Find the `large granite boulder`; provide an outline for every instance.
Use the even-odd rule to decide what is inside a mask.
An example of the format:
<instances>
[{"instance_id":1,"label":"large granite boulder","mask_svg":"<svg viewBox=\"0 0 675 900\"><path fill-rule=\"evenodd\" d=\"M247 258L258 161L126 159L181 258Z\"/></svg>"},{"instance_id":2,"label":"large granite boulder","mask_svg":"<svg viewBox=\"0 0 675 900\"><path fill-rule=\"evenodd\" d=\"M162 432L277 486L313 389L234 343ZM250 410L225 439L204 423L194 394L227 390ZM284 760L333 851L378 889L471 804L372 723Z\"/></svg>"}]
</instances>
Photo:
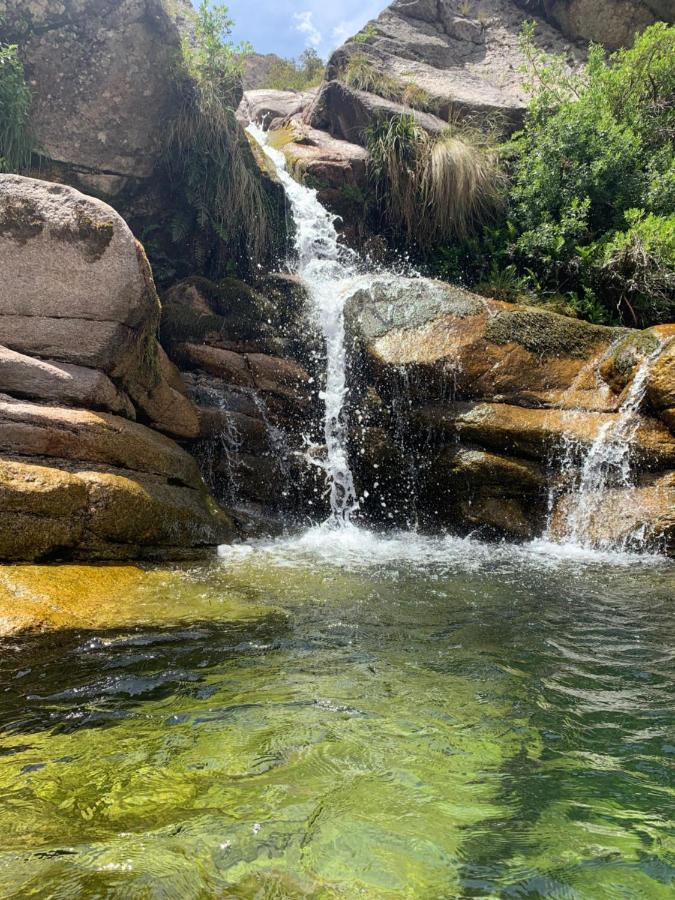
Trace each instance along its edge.
<instances>
[{"instance_id":1,"label":"large granite boulder","mask_svg":"<svg viewBox=\"0 0 675 900\"><path fill-rule=\"evenodd\" d=\"M200 436L198 410L188 398L182 378L157 341L160 305L146 258L124 221L107 205L66 186L9 175L0 176L0 257L3 263L0 296L0 559L169 557L230 538L232 524L209 497L193 457L162 433L186 439Z\"/></svg>"},{"instance_id":2,"label":"large granite boulder","mask_svg":"<svg viewBox=\"0 0 675 900\"><path fill-rule=\"evenodd\" d=\"M18 42L34 98L31 123L39 151L88 189L113 197L134 182L149 178L161 152L166 123L177 105L175 65L180 46L182 24L191 10L188 0L121 0L59 0L55 2L0 0L0 38Z\"/></svg>"},{"instance_id":3,"label":"large granite boulder","mask_svg":"<svg viewBox=\"0 0 675 900\"><path fill-rule=\"evenodd\" d=\"M80 382L85 376L102 384L102 372L124 395L117 398L117 408L111 409L112 397L108 397L107 408L115 412L129 409L129 398L144 418L160 429L180 437L195 437L198 432L196 417L175 379L175 372L164 357L155 336L159 323L160 305L145 254L122 218L111 207L70 187L12 175L0 175L0 252L3 262L3 277L0 283L0 344L20 354L89 370L89 375L79 371ZM58 399L51 388L41 395L45 399ZM0 387L9 392L10 384Z\"/></svg>"},{"instance_id":4,"label":"large granite boulder","mask_svg":"<svg viewBox=\"0 0 675 900\"><path fill-rule=\"evenodd\" d=\"M599 43L611 50L630 45L635 35L659 20L671 22L675 20L675 7L670 0L515 0L525 11L534 13L545 18L562 31L565 36L571 39Z\"/></svg>"},{"instance_id":5,"label":"large granite boulder","mask_svg":"<svg viewBox=\"0 0 675 900\"><path fill-rule=\"evenodd\" d=\"M255 249L256 258L250 264L247 240L249 222L238 221L233 213L227 229L210 227L208 217L200 219L200 229L193 223L191 240L176 240L169 223L180 220L183 224L196 221L198 207L184 154L171 143L175 122L189 120L197 129L204 116L200 89L181 60L182 48L193 42L194 10L189 0L60 0L52 3L41 0L0 0L0 40L17 43L32 96L30 127L34 143L33 174L42 179L65 183L106 200L126 219L148 247L161 281L202 270L210 264L224 270L229 257L235 258L243 271L276 256L285 238L285 198L281 186L264 166L233 117L227 136L230 159L235 159L242 180L249 180L248 195L260 197L259 213L269 215L269 239ZM242 86L235 82L232 101L235 108L241 98Z\"/></svg>"},{"instance_id":6,"label":"large granite boulder","mask_svg":"<svg viewBox=\"0 0 675 900\"><path fill-rule=\"evenodd\" d=\"M328 63L325 82L317 99L308 112L308 121L315 127L328 127L335 135L352 141L358 140L367 118L377 115L394 115L397 105L366 98L361 91L348 90L343 83L351 61L357 56L361 67L368 65L391 90L392 84L412 88L425 97L425 107L434 110L444 123L450 114L500 121L511 129L521 122L527 104L522 67L525 62L518 44L524 20L534 17L537 23L536 43L542 50L566 54L572 67L584 59L583 49L572 45L557 28L537 14L538 10L525 11L515 0L484 0L480 3L449 0L396 0L375 19L334 53ZM423 121L434 127L432 117Z\"/></svg>"},{"instance_id":7,"label":"large granite boulder","mask_svg":"<svg viewBox=\"0 0 675 900\"><path fill-rule=\"evenodd\" d=\"M675 466L675 439L668 418L672 400L674 337L669 326L639 332L593 325L537 308L512 305L475 295L456 287L423 279L383 279L356 293L346 305L346 327L352 382L362 386L350 399L353 437L352 453L362 495L377 494L374 485L398 484L398 495L414 493L415 517L431 530L448 525L521 539L541 534L548 514L553 513L552 531L574 499L585 460L597 458L599 445L626 444L625 459L631 470L630 483L616 485L612 498L614 513L605 520L597 513L588 540L599 544L611 534L628 545L630 528L672 548L672 494L670 476ZM386 509L402 505L391 485ZM415 478L406 476L406 460L414 460ZM364 504L368 516L377 519L377 509ZM618 515L623 502L632 515Z\"/></svg>"}]
</instances>

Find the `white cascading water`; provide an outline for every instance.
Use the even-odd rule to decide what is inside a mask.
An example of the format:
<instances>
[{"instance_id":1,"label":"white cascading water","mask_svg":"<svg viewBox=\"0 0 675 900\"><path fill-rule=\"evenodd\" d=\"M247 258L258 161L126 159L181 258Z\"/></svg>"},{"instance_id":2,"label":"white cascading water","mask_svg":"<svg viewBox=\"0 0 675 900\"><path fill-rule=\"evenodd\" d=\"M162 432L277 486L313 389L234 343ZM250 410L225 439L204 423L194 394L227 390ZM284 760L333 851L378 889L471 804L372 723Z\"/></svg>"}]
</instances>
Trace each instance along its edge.
<instances>
[{"instance_id":1,"label":"white cascading water","mask_svg":"<svg viewBox=\"0 0 675 900\"><path fill-rule=\"evenodd\" d=\"M326 354L326 383L322 398L325 404L324 422L326 449L325 469L330 491L331 522L336 525L347 525L358 504L352 473L349 464L347 446L347 431L343 416L346 389L346 358L344 338L344 304L360 288L367 287L371 279L359 272L360 261L355 253L339 243L333 217L319 202L315 191L296 182L287 171L283 154L268 144L266 132L252 123L247 129L273 163L291 206L295 227L295 244L296 258L293 263L295 271L306 285L317 321L324 339Z\"/></svg>"},{"instance_id":2,"label":"white cascading water","mask_svg":"<svg viewBox=\"0 0 675 900\"><path fill-rule=\"evenodd\" d=\"M641 362L619 410L617 419L602 426L583 459L577 488L565 519L563 539L570 544L588 547L592 542L589 537L594 519L600 514L605 494L613 488L630 489L633 485L633 474L631 466L631 448L633 439L640 423L639 414L646 392L649 370L663 348L660 344L654 351ZM563 461L563 470L572 468L568 460L567 466ZM620 551L624 547L613 547ZM567 452L573 452L571 445Z\"/></svg>"}]
</instances>

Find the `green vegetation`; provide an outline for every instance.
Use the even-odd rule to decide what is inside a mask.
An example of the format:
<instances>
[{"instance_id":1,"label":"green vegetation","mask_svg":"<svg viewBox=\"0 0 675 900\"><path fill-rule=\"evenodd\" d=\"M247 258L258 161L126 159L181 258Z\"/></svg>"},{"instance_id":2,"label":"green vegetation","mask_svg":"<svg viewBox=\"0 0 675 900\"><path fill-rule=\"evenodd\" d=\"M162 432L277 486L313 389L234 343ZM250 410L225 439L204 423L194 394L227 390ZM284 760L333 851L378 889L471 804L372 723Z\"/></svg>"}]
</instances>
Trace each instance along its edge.
<instances>
[{"instance_id":1,"label":"green vegetation","mask_svg":"<svg viewBox=\"0 0 675 900\"><path fill-rule=\"evenodd\" d=\"M339 75L340 79L350 86L358 90L366 91L414 109L433 112L435 108L434 100L427 91L413 81L405 81L380 70L371 59L361 52L351 55Z\"/></svg>"},{"instance_id":2,"label":"green vegetation","mask_svg":"<svg viewBox=\"0 0 675 900\"><path fill-rule=\"evenodd\" d=\"M531 26L524 32L523 45L533 77L533 97L524 128L508 149L511 162L511 181L506 220L499 229L483 236L480 253L489 255L498 274L497 287L505 274L527 294L531 291L593 321L643 326L672 319L675 309L675 156L672 145L675 134L675 28L659 22L637 38L632 49L619 51L607 59L601 47L591 47L587 64L579 74L570 74L561 58L548 58L534 49ZM490 291L490 272L478 275L483 289Z\"/></svg>"},{"instance_id":3,"label":"green vegetation","mask_svg":"<svg viewBox=\"0 0 675 900\"><path fill-rule=\"evenodd\" d=\"M29 124L31 95L25 79L23 66L19 58L16 45L0 43L0 172L21 172L28 168L31 160L32 146Z\"/></svg>"},{"instance_id":4,"label":"green vegetation","mask_svg":"<svg viewBox=\"0 0 675 900\"><path fill-rule=\"evenodd\" d=\"M369 43L377 37L378 31L374 22L369 22L361 31L351 38L352 42L361 43Z\"/></svg>"},{"instance_id":5,"label":"green vegetation","mask_svg":"<svg viewBox=\"0 0 675 900\"><path fill-rule=\"evenodd\" d=\"M314 49L308 47L297 60L291 59L280 59L274 62L260 87L268 89L304 91L319 85L323 77L325 65Z\"/></svg>"},{"instance_id":6,"label":"green vegetation","mask_svg":"<svg viewBox=\"0 0 675 900\"><path fill-rule=\"evenodd\" d=\"M479 225L489 220L501 203L503 180L497 155L485 142L469 131L462 132L455 126L438 135L430 135L409 112L388 119L378 121L368 131L366 141L370 154L370 172L376 191L376 202L386 223L409 245L418 249L452 238L465 238Z\"/></svg>"},{"instance_id":7,"label":"green vegetation","mask_svg":"<svg viewBox=\"0 0 675 900\"><path fill-rule=\"evenodd\" d=\"M184 43L178 75L182 104L168 131L165 155L167 173L179 200L172 224L172 239L177 246L189 246L204 275L216 278L231 270L233 259L242 272L268 259L278 243L278 224L249 145L235 118L235 111L241 92L240 74L247 45L233 45L228 39L233 25L225 6L215 6L203 0L197 12L194 43Z\"/></svg>"}]
</instances>

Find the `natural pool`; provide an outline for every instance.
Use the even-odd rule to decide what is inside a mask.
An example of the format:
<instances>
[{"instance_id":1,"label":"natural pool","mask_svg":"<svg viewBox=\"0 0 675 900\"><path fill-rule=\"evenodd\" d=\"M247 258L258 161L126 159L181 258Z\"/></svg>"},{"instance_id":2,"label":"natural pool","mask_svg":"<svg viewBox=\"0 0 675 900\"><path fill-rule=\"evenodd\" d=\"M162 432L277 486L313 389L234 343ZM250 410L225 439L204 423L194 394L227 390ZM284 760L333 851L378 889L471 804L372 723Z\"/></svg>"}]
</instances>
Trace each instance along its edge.
<instances>
[{"instance_id":1,"label":"natural pool","mask_svg":"<svg viewBox=\"0 0 675 900\"><path fill-rule=\"evenodd\" d=\"M673 566L665 561L565 553L545 545L519 548L403 535L384 540L350 528L340 532L318 529L299 539L228 549L218 562L152 569L132 585L125 570L106 569L117 614L91 601L86 626L0 640L0 897L211 898L455 898L460 897L671 898L675 888L675 790ZM64 597L84 592L102 569L55 567L50 575L56 600L62 578Z\"/></svg>"}]
</instances>

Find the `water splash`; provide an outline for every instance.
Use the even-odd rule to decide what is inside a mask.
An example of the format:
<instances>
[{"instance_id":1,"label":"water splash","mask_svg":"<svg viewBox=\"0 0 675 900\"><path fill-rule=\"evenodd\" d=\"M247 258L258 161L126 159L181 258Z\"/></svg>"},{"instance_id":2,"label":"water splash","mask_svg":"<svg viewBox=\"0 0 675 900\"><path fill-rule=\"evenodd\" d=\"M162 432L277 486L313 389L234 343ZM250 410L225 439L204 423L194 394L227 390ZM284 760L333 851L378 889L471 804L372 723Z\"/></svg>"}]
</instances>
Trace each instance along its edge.
<instances>
[{"instance_id":1,"label":"water splash","mask_svg":"<svg viewBox=\"0 0 675 900\"><path fill-rule=\"evenodd\" d=\"M347 433L344 410L347 389L344 311L345 302L359 289L367 288L372 280L355 252L340 244L333 217L317 200L317 192L296 182L287 171L283 154L269 145L264 131L252 123L247 129L274 165L291 206L295 227L295 258L291 266L307 287L315 317L323 336L326 354L326 383L321 395L325 407L324 426L326 457L322 465L326 472L330 495L331 520L334 525L347 525L359 505L348 456Z\"/></svg>"}]
</instances>

